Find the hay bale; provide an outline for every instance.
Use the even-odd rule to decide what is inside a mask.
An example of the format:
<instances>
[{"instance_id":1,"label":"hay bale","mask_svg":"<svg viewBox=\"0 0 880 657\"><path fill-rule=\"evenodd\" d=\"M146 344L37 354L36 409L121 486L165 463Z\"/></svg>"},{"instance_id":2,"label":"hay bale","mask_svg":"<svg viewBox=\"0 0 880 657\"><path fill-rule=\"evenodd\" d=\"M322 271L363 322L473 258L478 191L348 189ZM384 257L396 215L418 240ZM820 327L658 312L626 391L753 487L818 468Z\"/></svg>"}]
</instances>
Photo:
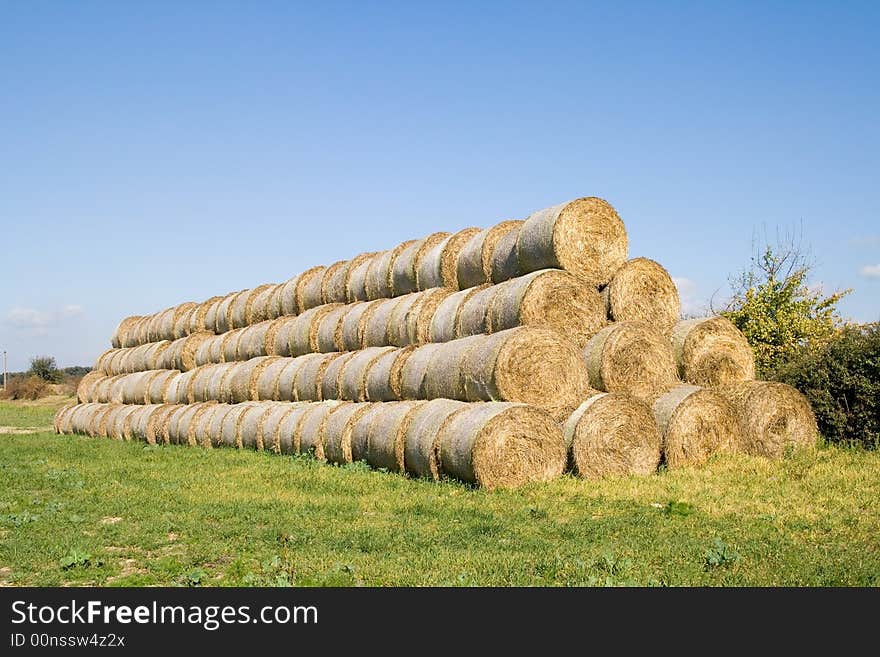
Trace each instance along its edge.
<instances>
[{"instance_id":1,"label":"hay bale","mask_svg":"<svg viewBox=\"0 0 880 657\"><path fill-rule=\"evenodd\" d=\"M260 322L253 324L243 329L238 344L236 355L236 360L247 360L258 357L270 355L266 353L266 337L272 324L272 320L265 320Z\"/></svg>"},{"instance_id":2,"label":"hay bale","mask_svg":"<svg viewBox=\"0 0 880 657\"><path fill-rule=\"evenodd\" d=\"M263 450L262 437L262 426L268 417L269 413L273 410L273 404L270 402L261 402L249 408L243 413L240 421L238 442L242 447L257 450Z\"/></svg>"},{"instance_id":3,"label":"hay bale","mask_svg":"<svg viewBox=\"0 0 880 657\"><path fill-rule=\"evenodd\" d=\"M441 343L431 343L416 347L408 353L398 370L399 391L396 393L399 399L424 399L424 381L431 358L443 347Z\"/></svg>"},{"instance_id":4,"label":"hay bale","mask_svg":"<svg viewBox=\"0 0 880 657\"><path fill-rule=\"evenodd\" d=\"M350 303L358 301L367 301L366 282L368 272L374 258L381 256L381 252L370 252L361 254L352 259L349 265L345 283L346 289L346 300Z\"/></svg>"},{"instance_id":5,"label":"hay bale","mask_svg":"<svg viewBox=\"0 0 880 657\"><path fill-rule=\"evenodd\" d=\"M366 409L351 426L351 434L350 438L351 454L352 461L366 461L368 448L369 434L373 421L380 415L386 411L385 407L394 405L384 404L371 404L365 404Z\"/></svg>"},{"instance_id":6,"label":"hay bale","mask_svg":"<svg viewBox=\"0 0 880 657\"><path fill-rule=\"evenodd\" d=\"M391 404L374 405L372 410L364 416L354 430L352 441L353 458L365 450L363 458L373 467L399 473L405 473L406 433L415 412L429 402L423 401L405 401ZM363 444L362 432L366 433L365 449ZM359 426L364 422L366 426Z\"/></svg>"},{"instance_id":7,"label":"hay bale","mask_svg":"<svg viewBox=\"0 0 880 657\"><path fill-rule=\"evenodd\" d=\"M121 320L114 330L111 336L111 346L115 349L121 348L127 340L128 333L132 324L134 324L141 316L130 316Z\"/></svg>"},{"instance_id":8,"label":"hay bale","mask_svg":"<svg viewBox=\"0 0 880 657\"><path fill-rule=\"evenodd\" d=\"M421 300L424 295L421 291L398 297L389 317L385 335L386 345L404 347L417 342L417 322Z\"/></svg>"},{"instance_id":9,"label":"hay bale","mask_svg":"<svg viewBox=\"0 0 880 657\"><path fill-rule=\"evenodd\" d=\"M265 347L267 355L282 356L290 356L290 333L294 328L294 324L297 320L297 316L282 316L272 321L265 337Z\"/></svg>"},{"instance_id":10,"label":"hay bale","mask_svg":"<svg viewBox=\"0 0 880 657\"><path fill-rule=\"evenodd\" d=\"M455 320L454 337L458 338L480 334L488 333L487 318L488 309L497 291L497 287L488 285L474 288L475 292L467 297L460 307Z\"/></svg>"},{"instance_id":11,"label":"hay bale","mask_svg":"<svg viewBox=\"0 0 880 657\"><path fill-rule=\"evenodd\" d=\"M353 459L352 448L352 436L355 423L371 408L372 404L351 403L338 406L330 411L325 417L320 427L321 441L324 451L324 456L329 463L344 464L351 463Z\"/></svg>"},{"instance_id":12,"label":"hay bale","mask_svg":"<svg viewBox=\"0 0 880 657\"><path fill-rule=\"evenodd\" d=\"M236 294L231 303L228 312L228 324L229 330L239 329L246 326L246 312L248 301L255 290L253 289L245 289Z\"/></svg>"},{"instance_id":13,"label":"hay bale","mask_svg":"<svg viewBox=\"0 0 880 657\"><path fill-rule=\"evenodd\" d=\"M338 373L337 390L339 398L357 402L367 401L367 376L372 366L386 354L396 354L397 348L388 346L389 347L371 347L355 352L353 356L345 361Z\"/></svg>"},{"instance_id":14,"label":"hay bale","mask_svg":"<svg viewBox=\"0 0 880 657\"><path fill-rule=\"evenodd\" d=\"M462 308L471 297L483 291L487 286L474 287L450 294L444 297L437 306L432 316L427 334L428 342L447 342L456 338L456 329Z\"/></svg>"},{"instance_id":15,"label":"hay bale","mask_svg":"<svg viewBox=\"0 0 880 657\"><path fill-rule=\"evenodd\" d=\"M217 365L209 379L205 394L207 400L215 400L227 403L231 402L231 384L232 378L238 370L238 363L223 363Z\"/></svg>"},{"instance_id":16,"label":"hay bale","mask_svg":"<svg viewBox=\"0 0 880 657\"><path fill-rule=\"evenodd\" d=\"M247 401L255 401L258 397L257 385L261 374L277 357L260 357L236 364L234 373L229 377L230 403L241 403Z\"/></svg>"},{"instance_id":17,"label":"hay bale","mask_svg":"<svg viewBox=\"0 0 880 657\"><path fill-rule=\"evenodd\" d=\"M434 317L440 305L455 292L449 288L433 288L419 293L419 298L407 316L407 336L411 344L424 344L431 341L431 328Z\"/></svg>"},{"instance_id":18,"label":"hay bale","mask_svg":"<svg viewBox=\"0 0 880 657\"><path fill-rule=\"evenodd\" d=\"M231 329L230 322L230 308L235 299L242 291L236 291L225 295L218 305L214 315L214 324L211 328L215 334L219 334L227 332Z\"/></svg>"},{"instance_id":19,"label":"hay bale","mask_svg":"<svg viewBox=\"0 0 880 657\"><path fill-rule=\"evenodd\" d=\"M244 414L259 404L258 402L243 402L245 403L233 404L230 409L223 418L220 428L217 444L229 447L242 448L240 429Z\"/></svg>"},{"instance_id":20,"label":"hay bale","mask_svg":"<svg viewBox=\"0 0 880 657\"><path fill-rule=\"evenodd\" d=\"M584 349L584 356L589 374L590 385L595 389L608 392L627 392L644 400L650 400L676 383L677 379L674 355L670 343L657 329L639 322L617 322L603 329L592 338Z\"/></svg>"},{"instance_id":21,"label":"hay bale","mask_svg":"<svg viewBox=\"0 0 880 657\"><path fill-rule=\"evenodd\" d=\"M150 370L133 374L127 378L122 390L122 402L125 404L144 404L150 402L149 387L156 378L164 375L166 371L158 370Z\"/></svg>"},{"instance_id":22,"label":"hay bale","mask_svg":"<svg viewBox=\"0 0 880 657\"><path fill-rule=\"evenodd\" d=\"M494 246L491 256L489 281L497 284L520 276L524 273L520 269L516 248L522 223L508 230Z\"/></svg>"},{"instance_id":23,"label":"hay bale","mask_svg":"<svg viewBox=\"0 0 880 657\"><path fill-rule=\"evenodd\" d=\"M365 287L367 298L371 300L393 297L392 276L394 263L405 250L413 245L416 241L408 240L387 251L383 252L380 256L373 258L367 272Z\"/></svg>"},{"instance_id":24,"label":"hay bale","mask_svg":"<svg viewBox=\"0 0 880 657\"><path fill-rule=\"evenodd\" d=\"M192 332L207 331L214 332L216 321L217 312L224 296L214 296L200 303L193 319L195 331Z\"/></svg>"},{"instance_id":25,"label":"hay bale","mask_svg":"<svg viewBox=\"0 0 880 657\"><path fill-rule=\"evenodd\" d=\"M523 222L518 220L508 220L483 230L472 236L464 246L459 254L456 266L457 282L457 287L462 290L473 286L485 284L491 281L493 253L496 245L509 231L519 228Z\"/></svg>"},{"instance_id":26,"label":"hay bale","mask_svg":"<svg viewBox=\"0 0 880 657\"><path fill-rule=\"evenodd\" d=\"M280 289L276 294L276 301L279 312L277 316L296 316L299 312L296 292L299 282L299 276L296 276L281 284Z\"/></svg>"},{"instance_id":27,"label":"hay bale","mask_svg":"<svg viewBox=\"0 0 880 657\"><path fill-rule=\"evenodd\" d=\"M107 373L107 367L112 357L120 350L116 348L111 348L106 350L99 355L92 370Z\"/></svg>"},{"instance_id":28,"label":"hay bale","mask_svg":"<svg viewBox=\"0 0 880 657\"><path fill-rule=\"evenodd\" d=\"M653 412L663 439L663 449L665 464L671 469L691 465L699 466L705 463L711 455L717 452L733 452L739 441L739 428L734 409L726 399L714 391L690 385L678 385L656 399L653 405Z\"/></svg>"},{"instance_id":29,"label":"hay bale","mask_svg":"<svg viewBox=\"0 0 880 657\"><path fill-rule=\"evenodd\" d=\"M334 303L339 303L344 304L348 303L346 288L346 282L351 261L349 260L340 260L327 267L322 276L321 287L321 296L323 304Z\"/></svg>"},{"instance_id":30,"label":"hay bale","mask_svg":"<svg viewBox=\"0 0 880 657\"><path fill-rule=\"evenodd\" d=\"M419 260L416 273L417 283L417 289L422 290L434 288L443 287L444 283L442 271L442 255L444 250L454 235L449 234L445 234L445 237L425 250ZM467 235L468 240L471 235ZM475 232L479 229L473 229Z\"/></svg>"},{"instance_id":31,"label":"hay bale","mask_svg":"<svg viewBox=\"0 0 880 657\"><path fill-rule=\"evenodd\" d=\"M198 370L189 370L178 375L170 384L167 391L166 403L181 404L186 404L190 402L188 397L192 382Z\"/></svg>"},{"instance_id":32,"label":"hay bale","mask_svg":"<svg viewBox=\"0 0 880 657\"><path fill-rule=\"evenodd\" d=\"M460 254L467 243L476 235L480 233L480 229L475 227L467 227L455 233L445 240L439 254L440 279L438 283L432 274L431 283L437 282L437 287L442 287L458 289L457 274L457 265ZM426 260L432 258L434 254L430 253L425 256Z\"/></svg>"},{"instance_id":33,"label":"hay bale","mask_svg":"<svg viewBox=\"0 0 880 657\"><path fill-rule=\"evenodd\" d=\"M167 431L167 426L172 413L184 407L176 404L163 404L156 409L147 419L145 430L145 441L149 444L160 444L167 445L169 442Z\"/></svg>"},{"instance_id":34,"label":"hay bale","mask_svg":"<svg viewBox=\"0 0 880 657\"><path fill-rule=\"evenodd\" d=\"M329 363L325 369L321 380L320 389L321 396L318 398L323 400L336 399L341 399L340 392L340 380L342 371L347 363L361 352L347 352L340 354Z\"/></svg>"},{"instance_id":35,"label":"hay bale","mask_svg":"<svg viewBox=\"0 0 880 657\"><path fill-rule=\"evenodd\" d=\"M315 458L323 460L325 458L324 454L323 435L321 429L328 414L340 405L349 403L333 400L329 400L309 405L308 410L303 416L298 426L298 453L312 454Z\"/></svg>"},{"instance_id":36,"label":"hay bale","mask_svg":"<svg viewBox=\"0 0 880 657\"><path fill-rule=\"evenodd\" d=\"M270 320L274 320L282 315L282 295L284 288L284 283L274 285L270 292L265 306L266 315L265 319Z\"/></svg>"},{"instance_id":37,"label":"hay bale","mask_svg":"<svg viewBox=\"0 0 880 657\"><path fill-rule=\"evenodd\" d=\"M363 334L364 317L373 307L378 302L374 301L359 301L346 306L348 309L340 322L338 326L337 345L339 351L353 351L362 348L363 344Z\"/></svg>"},{"instance_id":38,"label":"hay bale","mask_svg":"<svg viewBox=\"0 0 880 657\"><path fill-rule=\"evenodd\" d=\"M773 458L781 458L789 448L811 448L816 446L818 431L816 420L809 402L805 396L794 388L783 383L760 381L742 381L722 387L718 390L732 405L736 413L740 428L739 450L748 454Z\"/></svg>"},{"instance_id":39,"label":"hay bale","mask_svg":"<svg viewBox=\"0 0 880 657\"><path fill-rule=\"evenodd\" d=\"M177 445L189 445L188 440L188 432L191 421L196 412L199 411L199 405L195 404L184 404L170 414L166 422L164 434L167 438L166 443Z\"/></svg>"},{"instance_id":40,"label":"hay bale","mask_svg":"<svg viewBox=\"0 0 880 657\"><path fill-rule=\"evenodd\" d=\"M300 314L311 308L315 308L322 305L321 290L322 277L326 268L325 266L316 266L300 274L295 294L297 305L297 314Z\"/></svg>"},{"instance_id":41,"label":"hay bale","mask_svg":"<svg viewBox=\"0 0 880 657\"><path fill-rule=\"evenodd\" d=\"M197 365L195 356L201 343L211 338L213 334L206 332L201 332L190 335L182 340L180 349L174 353L173 369L178 369L182 371L190 370L198 366Z\"/></svg>"},{"instance_id":42,"label":"hay bale","mask_svg":"<svg viewBox=\"0 0 880 657\"><path fill-rule=\"evenodd\" d=\"M66 418L77 404L73 403L70 403L65 405L57 411L53 418L53 427L56 434L62 434L66 432L64 430Z\"/></svg>"},{"instance_id":43,"label":"hay bale","mask_svg":"<svg viewBox=\"0 0 880 657\"><path fill-rule=\"evenodd\" d=\"M76 396L77 402L81 404L94 401L96 387L99 382L105 378L103 371L93 370L84 375L77 387Z\"/></svg>"},{"instance_id":44,"label":"hay bale","mask_svg":"<svg viewBox=\"0 0 880 657\"><path fill-rule=\"evenodd\" d=\"M172 339L179 339L185 337L191 333L196 331L192 328L194 321L194 317L198 314L199 304L192 302L187 302L178 306L175 314L172 335Z\"/></svg>"},{"instance_id":45,"label":"hay bale","mask_svg":"<svg viewBox=\"0 0 880 657\"><path fill-rule=\"evenodd\" d=\"M564 424L563 433L568 450L572 469L577 476L594 479L610 476L647 475L656 471L661 459L662 438L650 406L628 393L596 393L580 405Z\"/></svg>"},{"instance_id":46,"label":"hay bale","mask_svg":"<svg viewBox=\"0 0 880 657\"><path fill-rule=\"evenodd\" d=\"M395 297L411 293L417 290L416 273L415 267L417 254L424 245L424 239L410 242L393 260L390 270L390 296Z\"/></svg>"},{"instance_id":47,"label":"hay bale","mask_svg":"<svg viewBox=\"0 0 880 657\"><path fill-rule=\"evenodd\" d=\"M297 356L309 353L319 353L319 328L324 318L344 305L327 304L310 309L301 314L291 328L289 336L290 342L290 356Z\"/></svg>"},{"instance_id":48,"label":"hay bale","mask_svg":"<svg viewBox=\"0 0 880 657\"><path fill-rule=\"evenodd\" d=\"M208 397L207 389L211 381L213 375L217 372L222 370L222 366L227 364L212 364L199 367L194 370L193 377L189 383L187 391L187 403L192 403L206 401Z\"/></svg>"},{"instance_id":49,"label":"hay bale","mask_svg":"<svg viewBox=\"0 0 880 657\"><path fill-rule=\"evenodd\" d=\"M379 347L388 345L387 334L391 317L399 300L395 299L381 299L374 302L369 310L364 313L363 318L362 342L363 348L370 347Z\"/></svg>"},{"instance_id":50,"label":"hay bale","mask_svg":"<svg viewBox=\"0 0 880 657\"><path fill-rule=\"evenodd\" d=\"M224 334L222 342L222 358L223 362L235 362L237 359L237 355L239 343L243 329L235 329Z\"/></svg>"},{"instance_id":51,"label":"hay bale","mask_svg":"<svg viewBox=\"0 0 880 657\"><path fill-rule=\"evenodd\" d=\"M263 450L271 451L277 454L281 453L280 436L280 430L284 419L304 404L290 403L282 403L272 404L260 427L259 434L257 438L257 442ZM287 449L284 453L291 453L289 440L288 442Z\"/></svg>"},{"instance_id":52,"label":"hay bale","mask_svg":"<svg viewBox=\"0 0 880 657\"><path fill-rule=\"evenodd\" d=\"M415 347L407 347L405 348L391 349L380 355L368 366L365 377L365 390L366 400L373 402L400 400L400 378L404 363Z\"/></svg>"},{"instance_id":53,"label":"hay bale","mask_svg":"<svg viewBox=\"0 0 880 657\"><path fill-rule=\"evenodd\" d=\"M226 416L237 406L224 403L218 403L210 414L207 429L207 435L202 438L210 442L211 448L216 447L223 446L223 426Z\"/></svg>"},{"instance_id":54,"label":"hay bale","mask_svg":"<svg viewBox=\"0 0 880 657\"><path fill-rule=\"evenodd\" d=\"M280 364L282 366L276 381L272 392L272 396L266 398L278 401L293 401L297 400L297 396L295 382L301 368L305 366L308 362L316 360L322 360L322 354L310 354L295 358L282 358L277 361L264 370L264 374L272 370L275 366ZM269 394L267 388L265 393Z\"/></svg>"},{"instance_id":55,"label":"hay bale","mask_svg":"<svg viewBox=\"0 0 880 657\"><path fill-rule=\"evenodd\" d=\"M309 403L303 403L295 406L287 412L279 423L278 427L273 437L274 443L277 447L277 451L282 454L299 454L301 449L302 423L307 413L311 411L313 405Z\"/></svg>"},{"instance_id":56,"label":"hay bale","mask_svg":"<svg viewBox=\"0 0 880 657\"><path fill-rule=\"evenodd\" d=\"M204 404L204 411L195 417L190 425L189 432L192 437L193 444L198 445L204 448L209 448L213 447L211 436L211 427L215 417L219 414L224 414L229 410L229 405L217 403Z\"/></svg>"},{"instance_id":57,"label":"hay bale","mask_svg":"<svg viewBox=\"0 0 880 657\"><path fill-rule=\"evenodd\" d=\"M338 342L341 334L341 324L343 319L349 310L349 306L338 304L327 304L321 308L332 308L329 312L323 314L318 320L315 344L315 351L321 353L326 353L335 352L340 350Z\"/></svg>"},{"instance_id":58,"label":"hay bale","mask_svg":"<svg viewBox=\"0 0 880 657\"><path fill-rule=\"evenodd\" d=\"M517 253L520 269L523 273L549 268L560 268L571 272L591 285L600 286L609 283L614 272L626 261L628 243L624 225L611 205L601 199L592 197L579 199L536 212L529 216L521 230L517 245Z\"/></svg>"},{"instance_id":59,"label":"hay bale","mask_svg":"<svg viewBox=\"0 0 880 657\"><path fill-rule=\"evenodd\" d=\"M296 366L292 358L277 357L259 373L256 385L256 400L265 400L293 401L293 377L295 370L285 379L285 386L283 396L279 385L282 372L292 365Z\"/></svg>"},{"instance_id":60,"label":"hay bale","mask_svg":"<svg viewBox=\"0 0 880 657\"><path fill-rule=\"evenodd\" d=\"M671 339L681 379L694 384L710 387L717 387L755 379L754 354L744 335L727 318L719 317L685 320L677 323L672 331Z\"/></svg>"},{"instance_id":61,"label":"hay bale","mask_svg":"<svg viewBox=\"0 0 880 657\"><path fill-rule=\"evenodd\" d=\"M150 419L161 407L161 405L151 405L136 406L134 411L128 418L123 428L124 436L124 440L135 440L147 442L147 426Z\"/></svg>"},{"instance_id":62,"label":"hay bale","mask_svg":"<svg viewBox=\"0 0 880 657\"><path fill-rule=\"evenodd\" d=\"M114 409L108 414L107 425L107 437L116 440L124 440L123 430L126 419L139 406L129 405L123 405Z\"/></svg>"},{"instance_id":63,"label":"hay bale","mask_svg":"<svg viewBox=\"0 0 880 657\"><path fill-rule=\"evenodd\" d=\"M585 347L590 338L606 325L604 302L595 288L587 285L568 272L557 270L541 270L505 282L490 288L494 292L489 301L485 321L486 332L494 333L518 326L530 326L543 327L555 330L567 338L579 348Z\"/></svg>"},{"instance_id":64,"label":"hay bale","mask_svg":"<svg viewBox=\"0 0 880 657\"><path fill-rule=\"evenodd\" d=\"M467 405L454 413L440 426L436 449L443 474L478 485L487 490L515 488L530 483L547 481L561 476L566 466L566 449L560 427L548 413L526 405L500 402L489 402Z\"/></svg>"},{"instance_id":65,"label":"hay bale","mask_svg":"<svg viewBox=\"0 0 880 657\"><path fill-rule=\"evenodd\" d=\"M275 284L266 284L254 288L253 293L249 296L245 309L244 326L248 326L258 324L267 320L273 319L278 315L270 314L269 307L272 297L278 286Z\"/></svg>"},{"instance_id":66,"label":"hay bale","mask_svg":"<svg viewBox=\"0 0 880 657\"><path fill-rule=\"evenodd\" d=\"M612 321L640 321L655 327L666 335L670 335L672 329L679 320L681 311L678 291L667 270L658 263L651 259L640 257L628 261L615 272L611 281L603 290L607 314Z\"/></svg>"},{"instance_id":67,"label":"hay bale","mask_svg":"<svg viewBox=\"0 0 880 657\"><path fill-rule=\"evenodd\" d=\"M589 388L586 366L578 349L554 331L541 328L521 327L503 331L489 336L473 336L480 339L466 354L460 370L466 397L470 401L502 401L521 402L546 410L560 423L580 404Z\"/></svg>"},{"instance_id":68,"label":"hay bale","mask_svg":"<svg viewBox=\"0 0 880 657\"><path fill-rule=\"evenodd\" d=\"M470 350L483 344L485 336L479 335L455 340L444 344L432 354L429 360L422 380L419 398L428 399L442 398L457 399L467 401L468 399L463 378L464 362Z\"/></svg>"},{"instance_id":69,"label":"hay bale","mask_svg":"<svg viewBox=\"0 0 880 657\"><path fill-rule=\"evenodd\" d=\"M171 383L180 373L178 370L160 370L155 377L150 380L145 398L147 403L152 404L164 404L168 389Z\"/></svg>"},{"instance_id":70,"label":"hay bale","mask_svg":"<svg viewBox=\"0 0 880 657\"><path fill-rule=\"evenodd\" d=\"M464 402L447 399L435 399L420 406L412 411L404 435L404 463L407 474L439 480L440 468L438 449L439 445L440 431L449 417L468 405Z\"/></svg>"},{"instance_id":71,"label":"hay bale","mask_svg":"<svg viewBox=\"0 0 880 657\"><path fill-rule=\"evenodd\" d=\"M302 357L303 361L295 376L294 383L295 401L318 401L322 400L323 383L326 371L332 363L344 354L332 353L330 354L314 354L314 358L307 356Z\"/></svg>"}]
</instances>

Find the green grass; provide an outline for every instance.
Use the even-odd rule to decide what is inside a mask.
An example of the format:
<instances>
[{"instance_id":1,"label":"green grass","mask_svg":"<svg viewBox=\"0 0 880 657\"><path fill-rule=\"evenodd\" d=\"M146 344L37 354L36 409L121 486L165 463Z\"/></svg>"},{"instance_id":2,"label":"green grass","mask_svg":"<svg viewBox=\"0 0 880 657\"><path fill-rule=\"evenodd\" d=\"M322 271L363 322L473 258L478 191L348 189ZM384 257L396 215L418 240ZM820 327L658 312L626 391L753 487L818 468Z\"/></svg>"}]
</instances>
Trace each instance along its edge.
<instances>
[{"instance_id":1,"label":"green grass","mask_svg":"<svg viewBox=\"0 0 880 657\"><path fill-rule=\"evenodd\" d=\"M241 451L163 447L41 432L0 436L0 582L18 585L541 585L880 585L880 453L829 448L794 455L780 462L745 457L719 457L704 468L598 482L570 478L509 492L487 493L450 482L436 484L370 470L363 466L333 467L312 460ZM53 407L0 403L0 425L43 426L50 424Z\"/></svg>"}]
</instances>

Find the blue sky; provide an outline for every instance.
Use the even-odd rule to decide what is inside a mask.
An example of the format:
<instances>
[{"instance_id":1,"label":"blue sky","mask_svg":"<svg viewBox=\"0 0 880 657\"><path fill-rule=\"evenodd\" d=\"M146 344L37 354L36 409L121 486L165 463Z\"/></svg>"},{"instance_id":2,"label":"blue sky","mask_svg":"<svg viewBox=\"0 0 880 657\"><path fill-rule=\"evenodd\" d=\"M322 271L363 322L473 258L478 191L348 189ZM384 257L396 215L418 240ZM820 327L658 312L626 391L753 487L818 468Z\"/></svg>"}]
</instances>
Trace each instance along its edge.
<instances>
[{"instance_id":1,"label":"blue sky","mask_svg":"<svg viewBox=\"0 0 880 657\"><path fill-rule=\"evenodd\" d=\"M630 231L630 255L655 257L679 280L687 308L696 311L716 292L723 296L728 276L748 263L753 233L800 227L818 262L813 283L829 289L853 287L841 310L858 321L880 320L880 45L880 3L783 2L435 3L153 2L0 2L0 220L5 258L0 284L0 348L8 350L10 370L24 369L34 354L53 354L61 365L92 364L120 318L288 277L310 267L441 230L488 225L579 196L598 195L614 204Z\"/></svg>"}]
</instances>

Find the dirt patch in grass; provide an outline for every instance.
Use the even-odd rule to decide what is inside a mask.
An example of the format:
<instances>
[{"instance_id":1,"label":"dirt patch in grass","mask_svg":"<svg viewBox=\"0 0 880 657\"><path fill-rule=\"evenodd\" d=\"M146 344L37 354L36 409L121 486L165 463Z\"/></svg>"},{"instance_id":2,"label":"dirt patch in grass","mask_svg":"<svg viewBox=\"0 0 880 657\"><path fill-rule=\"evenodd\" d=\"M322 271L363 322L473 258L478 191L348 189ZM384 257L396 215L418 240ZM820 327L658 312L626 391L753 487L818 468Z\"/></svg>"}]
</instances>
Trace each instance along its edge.
<instances>
[{"instance_id":1,"label":"dirt patch in grass","mask_svg":"<svg viewBox=\"0 0 880 657\"><path fill-rule=\"evenodd\" d=\"M30 427L0 426L0 435L18 435L38 433L50 431L52 430L52 426Z\"/></svg>"}]
</instances>

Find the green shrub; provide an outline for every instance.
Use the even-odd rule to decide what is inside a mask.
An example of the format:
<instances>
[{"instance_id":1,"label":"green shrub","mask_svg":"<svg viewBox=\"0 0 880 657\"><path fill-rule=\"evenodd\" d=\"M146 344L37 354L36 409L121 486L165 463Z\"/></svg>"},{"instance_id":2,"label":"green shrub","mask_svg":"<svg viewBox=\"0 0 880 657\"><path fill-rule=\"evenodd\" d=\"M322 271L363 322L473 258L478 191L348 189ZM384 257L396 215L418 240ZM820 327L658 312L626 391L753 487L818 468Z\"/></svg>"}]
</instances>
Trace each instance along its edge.
<instances>
[{"instance_id":1,"label":"green shrub","mask_svg":"<svg viewBox=\"0 0 880 657\"><path fill-rule=\"evenodd\" d=\"M880 446L880 323L861 325L851 325L842 329L821 348L806 349L798 356L774 372L772 378L796 387L808 397L816 415L820 433L831 443L855 443L874 448Z\"/></svg>"}]
</instances>

